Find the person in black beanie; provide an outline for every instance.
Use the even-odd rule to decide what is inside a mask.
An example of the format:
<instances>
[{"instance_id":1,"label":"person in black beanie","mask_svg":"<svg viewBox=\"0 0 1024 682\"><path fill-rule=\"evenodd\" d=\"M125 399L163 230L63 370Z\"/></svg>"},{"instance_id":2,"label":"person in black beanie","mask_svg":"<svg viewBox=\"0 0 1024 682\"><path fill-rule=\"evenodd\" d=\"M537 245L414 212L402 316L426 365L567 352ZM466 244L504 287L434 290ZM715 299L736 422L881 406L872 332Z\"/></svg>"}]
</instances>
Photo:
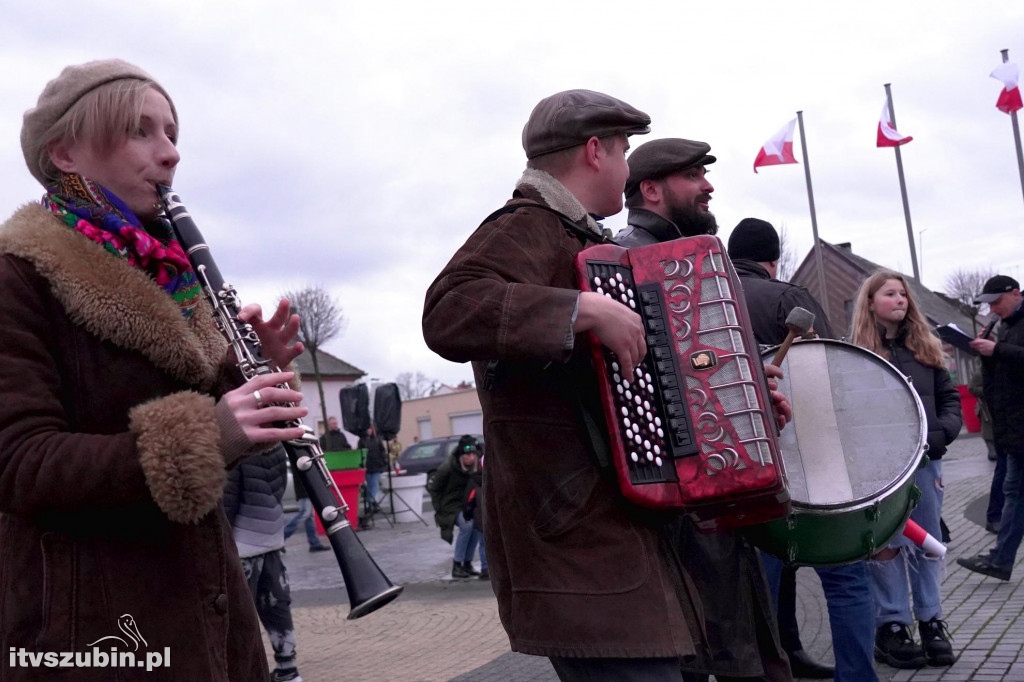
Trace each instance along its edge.
<instances>
[{"instance_id":1,"label":"person in black beanie","mask_svg":"<svg viewBox=\"0 0 1024 682\"><path fill-rule=\"evenodd\" d=\"M777 232L770 222L755 218L745 218L736 225L728 238L728 253L740 278L755 339L761 345L776 345L783 341L788 331L785 320L794 307L801 307L814 314L813 333L824 338L832 338L832 331L825 312L807 289L776 279L782 245ZM840 679L875 680L872 661L873 645L873 616L867 569L863 561L848 565L817 569L829 609L836 663ZM833 668L816 662L802 649L795 611L795 568L784 564L773 556L762 554L763 562L777 605L779 632L795 677L826 679L836 674Z\"/></svg>"},{"instance_id":2,"label":"person in black beanie","mask_svg":"<svg viewBox=\"0 0 1024 682\"><path fill-rule=\"evenodd\" d=\"M802 307L814 314L813 333L822 338L832 338L833 334L825 312L806 288L780 281L776 278L781 252L781 243L777 232L770 222L755 218L745 218L738 223L728 238L728 252L739 277L743 279L743 289L754 334L759 344L773 344L781 343L787 332L785 321L791 310L796 307Z\"/></svg>"}]
</instances>

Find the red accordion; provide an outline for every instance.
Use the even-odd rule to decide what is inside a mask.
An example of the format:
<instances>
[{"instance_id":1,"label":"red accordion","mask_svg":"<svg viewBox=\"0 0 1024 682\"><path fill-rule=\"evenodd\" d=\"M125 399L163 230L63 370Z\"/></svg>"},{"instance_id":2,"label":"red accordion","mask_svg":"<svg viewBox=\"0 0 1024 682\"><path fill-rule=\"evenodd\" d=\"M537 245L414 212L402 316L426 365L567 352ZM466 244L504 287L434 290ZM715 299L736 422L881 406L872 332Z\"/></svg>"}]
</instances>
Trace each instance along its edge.
<instances>
[{"instance_id":1,"label":"red accordion","mask_svg":"<svg viewBox=\"0 0 1024 682\"><path fill-rule=\"evenodd\" d=\"M581 251L576 260L581 290L598 292L631 307L641 315L647 334L647 355L639 368L620 368L616 357L593 336L592 344L615 468L624 496L642 506L661 509L679 508L691 514L701 529L711 531L758 523L787 514L789 501L768 390L737 276L718 237L700 236L629 249L611 245L598 245ZM632 372L629 384L623 374Z\"/></svg>"}]
</instances>

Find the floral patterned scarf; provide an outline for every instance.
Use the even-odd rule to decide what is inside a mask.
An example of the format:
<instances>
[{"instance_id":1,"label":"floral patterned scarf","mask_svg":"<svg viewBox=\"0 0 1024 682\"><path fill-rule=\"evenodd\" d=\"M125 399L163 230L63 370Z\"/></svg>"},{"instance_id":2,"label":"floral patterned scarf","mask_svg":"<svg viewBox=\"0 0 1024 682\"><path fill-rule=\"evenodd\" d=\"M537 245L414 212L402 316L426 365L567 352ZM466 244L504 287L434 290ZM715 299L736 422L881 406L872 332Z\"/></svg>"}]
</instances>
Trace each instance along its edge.
<instances>
[{"instance_id":1,"label":"floral patterned scarf","mask_svg":"<svg viewBox=\"0 0 1024 682\"><path fill-rule=\"evenodd\" d=\"M202 293L194 271L168 221L162 218L152 221L145 229L133 212L110 191L76 173L62 174L58 182L48 187L48 192L43 196L42 204L70 227L102 246L109 252L148 274L175 300L186 320L192 315Z\"/></svg>"}]
</instances>

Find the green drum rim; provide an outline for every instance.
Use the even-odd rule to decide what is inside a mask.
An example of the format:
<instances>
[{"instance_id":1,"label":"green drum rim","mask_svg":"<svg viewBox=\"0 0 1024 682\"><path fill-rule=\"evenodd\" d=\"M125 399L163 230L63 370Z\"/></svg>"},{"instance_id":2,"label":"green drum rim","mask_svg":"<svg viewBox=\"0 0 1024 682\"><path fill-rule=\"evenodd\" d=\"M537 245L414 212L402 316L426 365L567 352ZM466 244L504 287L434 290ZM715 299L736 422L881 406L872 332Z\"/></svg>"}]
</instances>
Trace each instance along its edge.
<instances>
[{"instance_id":1,"label":"green drum rim","mask_svg":"<svg viewBox=\"0 0 1024 682\"><path fill-rule=\"evenodd\" d=\"M888 496L858 509L829 513L818 513L802 510L782 518L744 528L742 533L758 548L795 566L830 566L847 564L866 559L887 545L901 531L921 495L919 487L912 482Z\"/></svg>"},{"instance_id":2,"label":"green drum rim","mask_svg":"<svg viewBox=\"0 0 1024 682\"><path fill-rule=\"evenodd\" d=\"M815 339L804 343L846 348L855 353L867 356L889 367L894 378L898 378L916 404L920 431L918 452L908 460L901 473L871 497L855 499L842 504L811 504L797 499L791 500L791 512L785 517L741 528L743 535L758 548L793 565L802 566L828 566L848 564L867 558L886 546L903 528L922 493L913 481L918 468L928 461L925 457L927 421L921 401L907 377L880 356L858 346L835 340ZM775 347L761 353L766 362L775 353Z\"/></svg>"}]
</instances>

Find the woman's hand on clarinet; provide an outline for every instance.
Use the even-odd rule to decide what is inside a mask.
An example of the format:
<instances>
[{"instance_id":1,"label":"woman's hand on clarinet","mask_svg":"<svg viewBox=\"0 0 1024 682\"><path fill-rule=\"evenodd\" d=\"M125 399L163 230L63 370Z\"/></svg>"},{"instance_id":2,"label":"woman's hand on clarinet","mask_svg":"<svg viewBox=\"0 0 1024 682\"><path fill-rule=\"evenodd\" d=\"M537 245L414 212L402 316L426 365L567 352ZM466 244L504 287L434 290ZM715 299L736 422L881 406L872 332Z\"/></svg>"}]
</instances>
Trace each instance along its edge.
<instances>
[{"instance_id":1,"label":"woman's hand on clarinet","mask_svg":"<svg viewBox=\"0 0 1024 682\"><path fill-rule=\"evenodd\" d=\"M300 438L305 433L302 427L279 428L273 424L287 422L306 417L309 408L299 405L303 397L301 393L285 386L294 376L294 372L276 372L257 376L241 386L227 393L221 398L227 405L247 438L253 443L282 441Z\"/></svg>"},{"instance_id":2,"label":"woman's hand on clarinet","mask_svg":"<svg viewBox=\"0 0 1024 682\"><path fill-rule=\"evenodd\" d=\"M259 338L263 357L270 361L278 368L284 368L303 351L304 347L302 343L296 340L300 322L299 315L290 314L290 305L287 299L282 298L273 316L268 320L263 319L261 306L257 304L248 304L239 311L238 319L251 325Z\"/></svg>"},{"instance_id":3,"label":"woman's hand on clarinet","mask_svg":"<svg viewBox=\"0 0 1024 682\"><path fill-rule=\"evenodd\" d=\"M784 378L781 369L769 363L764 364L771 399L779 429L782 430L788 422L792 420L792 411L790 403L784 394L778 390L778 379Z\"/></svg>"}]
</instances>

